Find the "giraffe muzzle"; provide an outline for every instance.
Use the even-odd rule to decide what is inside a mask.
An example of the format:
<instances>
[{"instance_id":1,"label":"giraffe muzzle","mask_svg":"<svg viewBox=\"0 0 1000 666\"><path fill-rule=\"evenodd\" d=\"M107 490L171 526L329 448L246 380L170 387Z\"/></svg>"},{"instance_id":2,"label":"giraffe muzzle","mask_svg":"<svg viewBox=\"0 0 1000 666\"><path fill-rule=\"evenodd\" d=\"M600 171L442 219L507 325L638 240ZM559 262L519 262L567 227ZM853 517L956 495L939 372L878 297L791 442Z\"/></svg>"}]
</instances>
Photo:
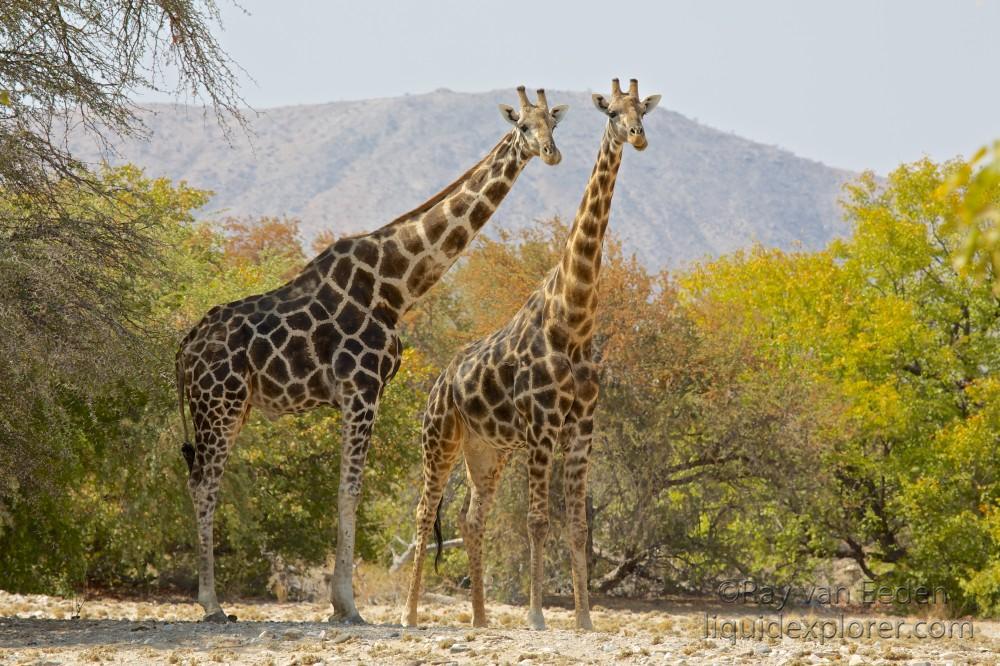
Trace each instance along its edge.
<instances>
[{"instance_id":1,"label":"giraffe muzzle","mask_svg":"<svg viewBox=\"0 0 1000 666\"><path fill-rule=\"evenodd\" d=\"M628 142L636 149L640 151L644 150L647 147L648 143L642 126L631 126L628 131Z\"/></svg>"},{"instance_id":2,"label":"giraffe muzzle","mask_svg":"<svg viewBox=\"0 0 1000 666\"><path fill-rule=\"evenodd\" d=\"M561 163L561 153L555 145L554 143L549 143L542 147L541 153L541 157L544 162L549 165L555 165Z\"/></svg>"}]
</instances>

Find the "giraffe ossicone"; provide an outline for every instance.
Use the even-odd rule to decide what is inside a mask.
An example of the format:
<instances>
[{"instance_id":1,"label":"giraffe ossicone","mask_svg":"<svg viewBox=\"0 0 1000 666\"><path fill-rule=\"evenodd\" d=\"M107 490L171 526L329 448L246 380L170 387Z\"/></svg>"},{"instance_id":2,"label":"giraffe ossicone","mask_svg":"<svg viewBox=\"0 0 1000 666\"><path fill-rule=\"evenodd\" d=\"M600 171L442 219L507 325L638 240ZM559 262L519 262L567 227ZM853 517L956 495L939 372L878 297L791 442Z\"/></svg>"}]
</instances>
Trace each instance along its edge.
<instances>
[{"instance_id":1,"label":"giraffe ossicone","mask_svg":"<svg viewBox=\"0 0 1000 666\"><path fill-rule=\"evenodd\" d=\"M372 428L384 388L398 370L401 353L398 325L400 318L440 279L494 212L532 156L553 165L562 159L553 139L553 130L568 108L562 105L549 110L543 90L534 105L520 86L518 109L501 104L501 115L515 126L470 170L425 203L374 232L336 240L289 282L277 289L212 308L181 342L176 363L180 410L186 438L181 450L189 468L188 486L195 508L199 540L199 599L209 621L229 621L218 602L214 579L213 524L224 466L252 407L272 418L327 405L341 409L343 427L338 498L338 529L335 566L329 593L336 621L362 622L354 601L352 583L356 512ZM194 443L188 441L184 404L189 408L195 431Z\"/></svg>"},{"instance_id":2,"label":"giraffe ossicone","mask_svg":"<svg viewBox=\"0 0 1000 666\"><path fill-rule=\"evenodd\" d=\"M518 449L527 449L529 508L527 519L530 545L530 593L529 624L538 630L545 627L542 609L543 554L548 527L548 488L555 449L563 450L566 501L577 628L591 629L587 568L586 486L594 416L598 395L598 370L592 359L598 281L611 200L625 142L642 151L647 145L642 118L658 104L659 94L640 100L635 78L625 94L615 78L610 99L594 94L594 105L608 117L597 160L571 228L561 260L508 323L492 335L466 346L435 381L429 396L422 429L423 491L417 510L416 548L402 624L416 625L423 557L448 478L461 453L464 457L469 493L459 524L469 561L474 627L487 626L483 580L482 541L486 518L507 460Z\"/></svg>"}]
</instances>

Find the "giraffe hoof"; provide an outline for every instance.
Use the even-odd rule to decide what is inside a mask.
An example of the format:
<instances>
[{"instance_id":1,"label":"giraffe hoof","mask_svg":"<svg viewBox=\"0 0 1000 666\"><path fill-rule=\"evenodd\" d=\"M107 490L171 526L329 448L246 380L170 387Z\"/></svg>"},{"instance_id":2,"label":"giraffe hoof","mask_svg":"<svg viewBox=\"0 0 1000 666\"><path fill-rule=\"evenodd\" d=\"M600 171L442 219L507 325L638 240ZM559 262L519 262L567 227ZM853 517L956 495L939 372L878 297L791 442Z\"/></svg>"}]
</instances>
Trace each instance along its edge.
<instances>
[{"instance_id":1,"label":"giraffe hoof","mask_svg":"<svg viewBox=\"0 0 1000 666\"><path fill-rule=\"evenodd\" d=\"M222 624L236 621L236 615L227 615L221 609L212 613L207 613L201 621L207 623L218 623Z\"/></svg>"},{"instance_id":2,"label":"giraffe hoof","mask_svg":"<svg viewBox=\"0 0 1000 666\"><path fill-rule=\"evenodd\" d=\"M347 625L367 625L368 623L361 617L359 613L355 611L353 613L341 615L342 614L335 613L328 618L328 623Z\"/></svg>"}]
</instances>

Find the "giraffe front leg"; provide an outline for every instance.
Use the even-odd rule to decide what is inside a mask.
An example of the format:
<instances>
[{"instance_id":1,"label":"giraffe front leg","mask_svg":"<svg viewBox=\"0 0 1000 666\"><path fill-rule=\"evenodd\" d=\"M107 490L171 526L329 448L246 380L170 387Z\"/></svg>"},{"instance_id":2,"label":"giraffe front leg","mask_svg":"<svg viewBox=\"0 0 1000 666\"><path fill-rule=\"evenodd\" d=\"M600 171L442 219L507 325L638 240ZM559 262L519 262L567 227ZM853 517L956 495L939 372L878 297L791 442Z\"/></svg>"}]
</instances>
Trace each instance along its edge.
<instances>
[{"instance_id":1,"label":"giraffe front leg","mask_svg":"<svg viewBox=\"0 0 1000 666\"><path fill-rule=\"evenodd\" d=\"M586 509L588 465L592 446L593 428L593 415L598 401L599 387L596 368L591 362L577 366L575 376L575 400L562 432L565 456L564 465L564 488L569 535L569 544L574 594L576 628L587 630L593 629L589 611L588 542L588 527Z\"/></svg>"},{"instance_id":2,"label":"giraffe front leg","mask_svg":"<svg viewBox=\"0 0 1000 666\"><path fill-rule=\"evenodd\" d=\"M592 421L589 417L574 427L564 463L564 486L567 518L569 530L569 543L575 606L575 620L577 629L593 630L589 609L588 570L587 555L588 529L586 511L587 477L591 434L592 430Z\"/></svg>"},{"instance_id":3,"label":"giraffe front leg","mask_svg":"<svg viewBox=\"0 0 1000 666\"><path fill-rule=\"evenodd\" d=\"M528 621L532 629L541 630L546 628L542 607L544 572L544 555L549 519L548 505L549 483L551 475L551 459L555 441L555 434L545 429L529 438L528 467L528 480L529 502L527 522L530 550L530 603Z\"/></svg>"},{"instance_id":4,"label":"giraffe front leg","mask_svg":"<svg viewBox=\"0 0 1000 666\"><path fill-rule=\"evenodd\" d=\"M330 584L330 598L334 611L328 621L349 624L365 624L356 607L353 590L353 572L356 518L356 514L361 492L363 472L378 404L363 404L358 395L352 403L350 410L344 409L342 413L343 423L343 436L338 497L338 531L334 572Z\"/></svg>"}]
</instances>

